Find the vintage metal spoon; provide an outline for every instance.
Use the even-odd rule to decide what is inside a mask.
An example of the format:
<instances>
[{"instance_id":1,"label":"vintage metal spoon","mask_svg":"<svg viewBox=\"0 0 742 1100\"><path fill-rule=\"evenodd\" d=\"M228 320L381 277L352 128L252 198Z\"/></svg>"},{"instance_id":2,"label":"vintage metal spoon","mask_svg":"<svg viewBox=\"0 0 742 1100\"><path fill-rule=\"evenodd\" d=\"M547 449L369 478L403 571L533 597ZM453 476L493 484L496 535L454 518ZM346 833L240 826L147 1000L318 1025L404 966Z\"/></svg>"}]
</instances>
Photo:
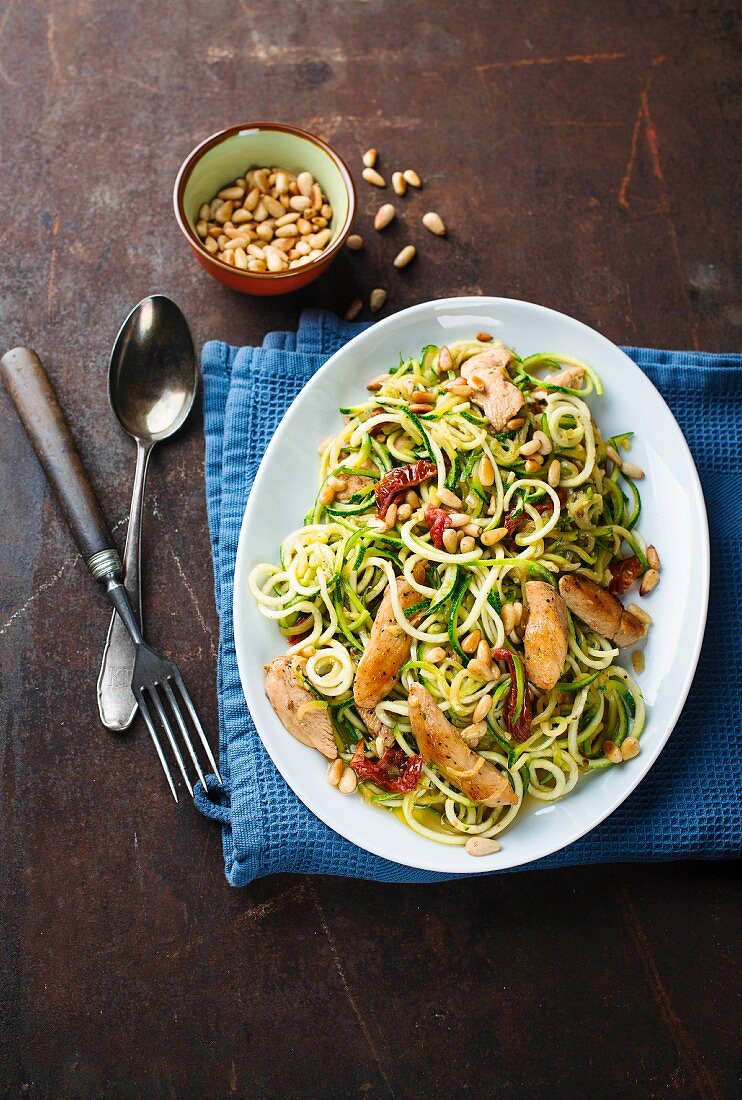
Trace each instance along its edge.
<instances>
[{"instance_id":1,"label":"vintage metal spoon","mask_svg":"<svg viewBox=\"0 0 742 1100\"><path fill-rule=\"evenodd\" d=\"M177 431L188 416L196 393L198 374L192 338L185 318L173 301L163 295L153 295L144 299L134 308L121 327L112 350L109 366L109 403L121 426L137 443L137 458L128 529L124 553L125 584L141 628L142 623L140 567L142 518L145 482L149 458L154 445ZM135 658L135 649L128 632L119 616L113 613L104 650L97 688L100 719L108 729L125 730L131 723L138 707L130 687Z\"/></svg>"}]
</instances>

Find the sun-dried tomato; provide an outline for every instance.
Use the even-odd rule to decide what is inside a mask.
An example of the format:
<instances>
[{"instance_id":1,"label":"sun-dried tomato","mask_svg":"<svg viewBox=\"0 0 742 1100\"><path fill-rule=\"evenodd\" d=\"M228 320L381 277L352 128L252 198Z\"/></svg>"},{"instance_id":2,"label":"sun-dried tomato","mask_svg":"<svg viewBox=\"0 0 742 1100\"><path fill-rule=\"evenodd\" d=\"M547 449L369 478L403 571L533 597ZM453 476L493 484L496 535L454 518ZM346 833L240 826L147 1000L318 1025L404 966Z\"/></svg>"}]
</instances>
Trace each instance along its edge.
<instances>
[{"instance_id":1,"label":"sun-dried tomato","mask_svg":"<svg viewBox=\"0 0 742 1100\"><path fill-rule=\"evenodd\" d=\"M378 516L383 519L394 498L412 486L418 485L437 474L437 465L427 460L420 460L415 463L402 467L394 468L383 477L376 485L375 492Z\"/></svg>"},{"instance_id":2,"label":"sun-dried tomato","mask_svg":"<svg viewBox=\"0 0 742 1100\"><path fill-rule=\"evenodd\" d=\"M448 513L442 509L429 505L425 509L424 516L424 520L431 534L431 540L434 546L439 550L443 548L443 532L452 526Z\"/></svg>"},{"instance_id":3,"label":"sun-dried tomato","mask_svg":"<svg viewBox=\"0 0 742 1100\"><path fill-rule=\"evenodd\" d=\"M608 590L615 595L620 595L624 593L632 586L642 570L642 565L636 554L612 563L609 567L612 577Z\"/></svg>"},{"instance_id":4,"label":"sun-dried tomato","mask_svg":"<svg viewBox=\"0 0 742 1100\"><path fill-rule=\"evenodd\" d=\"M510 673L510 685L505 708L506 726L516 742L526 741L530 735L532 719L530 692L520 658L509 650L502 648L493 651L493 657L506 663ZM518 678L516 672L516 660L519 664L523 686L523 698L518 712Z\"/></svg>"},{"instance_id":5,"label":"sun-dried tomato","mask_svg":"<svg viewBox=\"0 0 742 1100\"><path fill-rule=\"evenodd\" d=\"M362 740L356 747L350 765L359 777L369 781L386 791L405 793L414 790L417 786L422 772L423 760L419 755L408 756L401 748L389 748L378 761L369 760L364 754L364 744Z\"/></svg>"}]
</instances>

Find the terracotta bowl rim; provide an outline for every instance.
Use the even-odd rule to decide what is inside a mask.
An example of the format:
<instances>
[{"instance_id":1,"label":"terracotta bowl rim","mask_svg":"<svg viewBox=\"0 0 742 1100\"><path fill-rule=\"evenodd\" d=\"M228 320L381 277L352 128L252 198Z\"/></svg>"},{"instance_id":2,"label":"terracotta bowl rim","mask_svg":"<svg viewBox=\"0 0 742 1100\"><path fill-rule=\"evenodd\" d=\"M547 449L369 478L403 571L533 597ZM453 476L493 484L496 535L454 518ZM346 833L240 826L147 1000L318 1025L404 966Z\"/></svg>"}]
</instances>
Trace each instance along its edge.
<instances>
[{"instance_id":1,"label":"terracotta bowl rim","mask_svg":"<svg viewBox=\"0 0 742 1100\"><path fill-rule=\"evenodd\" d=\"M251 121L231 126L214 133L198 144L183 161L176 178L173 191L173 202L176 219L181 230L188 241L198 252L218 268L249 281L256 280L277 281L294 278L298 275L305 275L322 267L337 254L347 239L355 218L357 198L355 188L350 171L343 157L329 144L310 132L286 123L270 121ZM231 136L245 130L274 131L291 134L315 145L328 155L337 168L344 184L348 200L348 210L344 223L335 239L320 257L298 268L277 272L260 272L244 271L220 260L206 250L198 237L192 230L185 215L183 204L184 191L193 168L205 153Z\"/></svg>"}]
</instances>

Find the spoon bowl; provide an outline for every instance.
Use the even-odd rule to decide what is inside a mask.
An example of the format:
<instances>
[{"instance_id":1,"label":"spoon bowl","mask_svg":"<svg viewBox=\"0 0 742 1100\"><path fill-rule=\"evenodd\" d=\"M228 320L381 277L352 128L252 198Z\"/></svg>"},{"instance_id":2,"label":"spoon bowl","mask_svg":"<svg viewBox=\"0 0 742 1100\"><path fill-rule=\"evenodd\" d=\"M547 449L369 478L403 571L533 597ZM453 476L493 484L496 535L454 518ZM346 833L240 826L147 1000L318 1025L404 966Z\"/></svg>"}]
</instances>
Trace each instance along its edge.
<instances>
[{"instance_id":1,"label":"spoon bowl","mask_svg":"<svg viewBox=\"0 0 742 1100\"><path fill-rule=\"evenodd\" d=\"M109 403L121 426L135 439L153 443L167 438L180 428L189 414L196 393L198 376L193 343L186 319L176 304L163 295L152 295L139 303L124 321L113 346L109 367Z\"/></svg>"},{"instance_id":2,"label":"spoon bowl","mask_svg":"<svg viewBox=\"0 0 742 1100\"><path fill-rule=\"evenodd\" d=\"M134 614L142 628L140 568L140 554L144 491L149 456L156 443L169 437L181 427L190 412L197 388L198 374L192 338L185 318L176 304L162 294L146 297L133 309L121 327L112 350L109 367L109 404L122 428L137 442L137 457L134 484L124 556L125 583ZM99 676L97 693L100 719L107 728L120 731L129 727L136 713L137 705L130 687L135 655L133 643L120 618L114 613L110 624Z\"/></svg>"}]
</instances>

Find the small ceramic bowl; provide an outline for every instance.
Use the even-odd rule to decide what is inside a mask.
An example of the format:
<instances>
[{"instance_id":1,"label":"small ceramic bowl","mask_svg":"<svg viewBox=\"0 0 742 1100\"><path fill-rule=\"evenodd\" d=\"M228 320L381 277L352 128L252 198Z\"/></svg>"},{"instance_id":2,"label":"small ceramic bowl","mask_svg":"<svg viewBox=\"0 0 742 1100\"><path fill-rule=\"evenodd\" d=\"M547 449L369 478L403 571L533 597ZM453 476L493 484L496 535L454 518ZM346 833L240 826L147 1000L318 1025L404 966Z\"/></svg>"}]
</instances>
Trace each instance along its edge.
<instances>
[{"instance_id":1,"label":"small ceramic bowl","mask_svg":"<svg viewBox=\"0 0 742 1100\"><path fill-rule=\"evenodd\" d=\"M276 295L296 290L312 282L332 264L350 232L355 215L356 194L349 170L340 156L322 140L298 128L281 123L251 122L223 130L206 139L192 151L181 166L175 184L173 196L176 219L201 265L218 280L235 290L256 295ZM298 268L276 273L259 273L240 270L219 260L205 249L195 231L200 205L212 200L219 190L231 184L248 170L259 166L280 166L294 173L309 171L320 185L333 209L332 236L321 257Z\"/></svg>"}]
</instances>

